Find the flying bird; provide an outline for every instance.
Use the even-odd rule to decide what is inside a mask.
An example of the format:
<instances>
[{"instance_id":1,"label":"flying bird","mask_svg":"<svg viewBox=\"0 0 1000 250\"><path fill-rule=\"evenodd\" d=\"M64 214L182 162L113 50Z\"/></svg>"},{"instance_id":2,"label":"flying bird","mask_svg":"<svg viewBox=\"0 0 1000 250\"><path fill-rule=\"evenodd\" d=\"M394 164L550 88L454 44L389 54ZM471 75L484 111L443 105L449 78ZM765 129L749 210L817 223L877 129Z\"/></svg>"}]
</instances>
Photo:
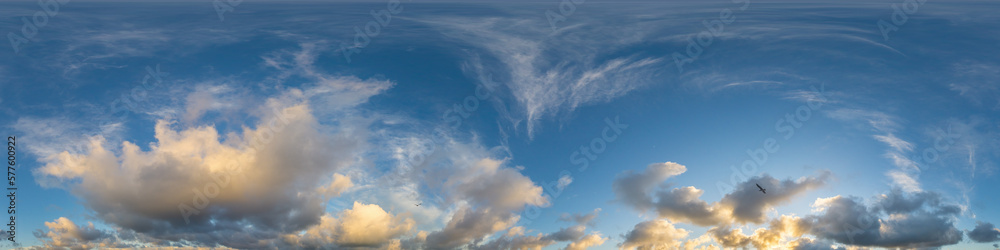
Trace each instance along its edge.
<instances>
[{"instance_id":1,"label":"flying bird","mask_svg":"<svg viewBox=\"0 0 1000 250\"><path fill-rule=\"evenodd\" d=\"M421 204L422 206L422 202L414 205L417 206L419 207Z\"/></svg>"},{"instance_id":2,"label":"flying bird","mask_svg":"<svg viewBox=\"0 0 1000 250\"><path fill-rule=\"evenodd\" d=\"M765 194L766 194L766 190L765 192L766 189L762 188L760 185L755 183L755 185L759 188L759 192L760 191Z\"/></svg>"}]
</instances>

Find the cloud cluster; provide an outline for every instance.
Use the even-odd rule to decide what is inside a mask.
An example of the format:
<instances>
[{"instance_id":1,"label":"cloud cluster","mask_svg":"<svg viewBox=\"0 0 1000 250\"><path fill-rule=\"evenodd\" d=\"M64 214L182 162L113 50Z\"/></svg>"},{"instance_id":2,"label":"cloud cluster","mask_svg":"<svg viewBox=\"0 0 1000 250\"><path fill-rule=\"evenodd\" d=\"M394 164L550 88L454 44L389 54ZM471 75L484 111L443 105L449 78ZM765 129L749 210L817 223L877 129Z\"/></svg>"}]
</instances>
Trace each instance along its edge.
<instances>
[{"instance_id":1,"label":"cloud cluster","mask_svg":"<svg viewBox=\"0 0 1000 250\"><path fill-rule=\"evenodd\" d=\"M801 178L797 180L778 180L767 175L752 177L736 186L732 192L724 196L720 202L709 203L700 199L704 191L691 186L656 190L666 179L681 174L686 170L685 166L671 162L650 164L644 171L639 173L628 171L617 177L613 184L618 200L642 212L652 209L662 218L666 218L677 222L686 222L701 226L726 225L733 223L762 223L766 221L766 211L775 206L780 205L805 192L822 186L830 177L829 172L821 172L818 176ZM757 190L756 183L766 187L770 191L765 195Z\"/></svg>"},{"instance_id":2,"label":"cloud cluster","mask_svg":"<svg viewBox=\"0 0 1000 250\"><path fill-rule=\"evenodd\" d=\"M515 168L505 166L505 161L487 157L488 153L464 145L454 144L448 147L453 150L448 156L433 164L426 164L418 168L425 168L429 174L416 176L420 183L426 183L430 189L440 192L450 201L459 204L456 211L452 214L443 228L429 233L426 238L426 246L432 248L451 248L473 243L488 235L510 228L520 220L518 212L528 205L547 206L549 201L543 194L543 189L521 173Z\"/></svg>"},{"instance_id":3,"label":"cloud cluster","mask_svg":"<svg viewBox=\"0 0 1000 250\"><path fill-rule=\"evenodd\" d=\"M80 198L90 211L115 231L102 231L92 224L78 225L63 217L45 224L49 231L35 234L47 247L86 248L126 247L121 241L135 241L157 246L196 246L252 248L540 248L563 242L568 250L598 246L610 239L590 231L598 214L564 215L559 219L576 224L544 235L517 226L524 206L546 206L550 202L543 189L511 163L511 158L483 148L478 141L461 142L449 137L422 162L393 166L373 156L368 135L389 133L343 118L362 111L349 110L391 87L393 82L336 76L313 65L328 42L303 43L299 52L280 51L263 56L262 69L279 71L262 84L282 93L254 111L261 120L233 133L215 125L190 126L211 112L251 103L244 100L234 106L227 86L206 86L182 97L179 117L159 120L153 129L153 142L120 141L112 135L80 139L74 132L84 130L63 119L19 118L14 127L35 136L28 151L42 155L44 165L33 172L42 186L63 188ZM834 244L881 247L934 247L957 243L963 236L954 226L963 208L947 203L939 194L924 191L917 179L920 169L906 155L912 153L915 145L897 136L897 119L884 113L856 110L832 111L831 116L864 120L879 133L874 138L890 147L885 155L897 168L886 173L898 189L867 202L859 198L838 196L815 201L816 215L768 217L775 208L827 183L830 174L782 180L765 175L752 177L714 203L701 200L704 191L693 186L671 187L663 182L688 170L673 162L652 164L643 171L622 173L612 185L618 201L645 214L652 211L657 218L641 222L623 236L622 248L713 248L713 241L725 247L828 249ZM553 37L539 31L535 21L502 17L485 18L411 19L440 29L443 34L468 45L465 72L479 76L496 75L515 102L512 112L498 111L518 127L524 122L529 137L535 134L542 119L561 115L590 104L612 101L647 86L662 67L662 58L634 56L635 46L659 41L633 31L606 32L626 25L594 25L599 15L576 15L577 22ZM249 32L212 31L223 36L178 36L172 31L158 29L146 31L125 30L99 34L72 32L81 38L62 53L79 56L84 48L106 54L86 57L66 69L75 72L89 60L152 55L166 44L200 45L237 42ZM751 28L717 37L788 42L817 34L899 52L863 37L871 31L847 29L828 35L842 27L787 24L780 28ZM955 66L956 74L972 75L949 86L977 103L988 104L997 95L996 86L960 82L997 77L996 65ZM777 81L733 79L708 75L706 84L726 84L711 90L748 86L785 84ZM1000 233L991 223L982 222L966 234L976 242L996 242ZM647 27L679 21L669 15L631 16ZM377 195L345 198L331 203L354 205L331 212L330 200L360 190ZM707 234L689 239L691 231L675 226L675 222L710 227ZM663 39L682 44L689 35L667 29L651 30L672 34ZM967 155L975 178L976 150L970 144ZM102 131L122 131L123 123L112 123L98 129ZM575 181L565 174L555 186L561 189ZM84 150L65 150L78 144L63 141L84 141ZM786 36L788 29L806 32L809 36ZM388 151L408 156L409 149L392 148ZM754 183L769 188L766 195L758 193ZM305 87L288 89L303 79ZM816 99L799 92L801 101ZM244 24L242 31L261 26ZM278 36L300 36L282 31Z\"/></svg>"},{"instance_id":4,"label":"cloud cluster","mask_svg":"<svg viewBox=\"0 0 1000 250\"><path fill-rule=\"evenodd\" d=\"M810 230L811 226L809 221L803 219L795 216L784 215L769 222L766 227L757 228L751 235L744 235L741 229L728 226L714 227L707 232L714 240L724 247L729 248L744 248L748 246L752 246L757 249L770 249L784 246L784 241L789 238L799 238Z\"/></svg>"},{"instance_id":5,"label":"cloud cluster","mask_svg":"<svg viewBox=\"0 0 1000 250\"><path fill-rule=\"evenodd\" d=\"M829 249L833 242L851 246L859 246L897 248L918 248L937 247L959 243L963 235L955 226L955 216L962 211L958 206L944 202L937 193L921 193L909 195L897 189L890 193L877 197L872 205L865 205L861 199L837 196L817 199L813 206L818 213L804 217L782 216L769 222L767 227L758 228L752 235L744 235L740 229L731 229L727 226L712 228L709 232L715 240L725 247L743 247L751 245L759 249L781 246L787 237L794 239L786 244L789 249ZM803 239L802 235L813 235L821 240Z\"/></svg>"},{"instance_id":6,"label":"cloud cluster","mask_svg":"<svg viewBox=\"0 0 1000 250\"><path fill-rule=\"evenodd\" d=\"M256 129L246 129L242 135L229 134L224 141L213 127L198 127L178 131L171 128L171 122L161 120L156 124L155 142L146 150L130 142L123 142L119 154L106 147L102 137L92 138L89 150L85 155L65 152L45 158L46 165L35 170L35 177L53 179L85 201L85 205L105 221L138 232L169 240L244 245L214 236L242 234L246 227L262 230L260 234L272 237L279 233L300 230L317 222L324 212L323 199L314 192L303 190L317 186L336 171L353 163L358 139L347 134L329 135L320 132L320 124L314 119L306 105L294 105L283 109L268 120L285 125L270 127L263 123ZM260 147L240 147L258 142Z\"/></svg>"},{"instance_id":7,"label":"cloud cluster","mask_svg":"<svg viewBox=\"0 0 1000 250\"><path fill-rule=\"evenodd\" d=\"M575 225L549 234L523 235L523 229L519 227L511 228L515 231L509 231L506 235L484 244L475 247L478 249L540 249L554 244L558 242L570 242L567 249L584 249L589 246L601 245L608 238L603 238L599 233L585 234L586 227L582 225Z\"/></svg>"},{"instance_id":8,"label":"cloud cluster","mask_svg":"<svg viewBox=\"0 0 1000 250\"><path fill-rule=\"evenodd\" d=\"M65 217L61 217L51 222L44 222L49 231L45 232L38 230L34 232L36 238L40 239L46 248L90 249L96 248L126 247L122 244L119 244L112 233L97 229L91 222L84 226L80 226Z\"/></svg>"},{"instance_id":9,"label":"cloud cluster","mask_svg":"<svg viewBox=\"0 0 1000 250\"><path fill-rule=\"evenodd\" d=\"M782 247L794 249L829 249L838 245L895 248L930 248L955 244L962 240L964 234L955 227L957 216L964 212L962 207L947 201L938 193L926 191L912 192L896 189L872 198L870 205L860 198L838 196L818 199L813 203L814 214L803 216L783 215L769 220L766 212L776 206L785 203L807 191L820 187L830 179L830 172L823 171L816 176L800 178L796 180L778 180L765 175L750 178L722 198L719 202L709 203L699 199L703 191L693 187L678 187L668 191L664 181L685 171L685 166L669 162L649 165L643 172L627 171L617 177L613 185L619 200L641 212L653 209L660 219L642 222L624 236L625 240L620 246L624 248L653 248L659 246L670 248L695 247L702 243L687 239L688 231L676 228L673 223L686 223L711 227L706 235L724 248L738 248L753 247L759 249ZM980 223L968 236L979 242L993 242L1000 236L1000 232L989 223ZM750 224L763 225L750 233L745 233L741 227ZM766 187L768 191L765 195L758 191L755 184ZM808 235L816 238L803 238Z\"/></svg>"},{"instance_id":10,"label":"cloud cluster","mask_svg":"<svg viewBox=\"0 0 1000 250\"><path fill-rule=\"evenodd\" d=\"M512 227L519 220L519 216L508 211L500 211L487 208L479 209L474 209L467 207L462 207L449 219L447 225L442 229L429 234L426 239L427 246L434 248L453 248L462 246L473 242L476 240L499 231Z\"/></svg>"},{"instance_id":11,"label":"cloud cluster","mask_svg":"<svg viewBox=\"0 0 1000 250\"><path fill-rule=\"evenodd\" d=\"M715 243L724 248L742 248L753 247L757 249L770 249L783 247L794 248L795 244L806 244L806 242L794 243L788 239L800 238L810 230L809 222L799 217L783 215L779 218L769 221L768 226L755 229L751 235L744 234L742 228L735 228L731 225L712 227L704 235L691 239L687 239L690 231L678 228L670 221L661 219L642 222L636 225L633 229L623 236L626 240L619 246L625 249L637 248L642 249L718 249L718 246L710 243Z\"/></svg>"},{"instance_id":12,"label":"cloud cluster","mask_svg":"<svg viewBox=\"0 0 1000 250\"><path fill-rule=\"evenodd\" d=\"M627 171L616 178L613 185L618 200L642 212L653 209L661 219L642 222L624 236L627 240L619 246L628 249L682 248L692 249L713 240L725 247L745 247L752 245L762 250L779 244L785 235L796 237L801 236L810 226L797 217L782 217L771 222L771 228L760 228L751 235L744 235L739 227L733 230L732 226L749 223L761 224L767 220L766 211L789 200L809 190L815 189L827 182L831 175L827 172L821 172L818 176L801 178L797 180L778 180L766 175L753 177L737 185L731 193L725 195L719 202L709 203L700 199L703 191L694 187L682 187L666 190L662 183L671 177L682 174L686 170L685 166L671 162L650 164L642 173ZM708 232L708 237L703 236L692 240L684 241L690 231L675 228L671 221L689 223L701 226L713 226ZM757 191L757 184L767 187L770 192L765 195Z\"/></svg>"},{"instance_id":13,"label":"cloud cluster","mask_svg":"<svg viewBox=\"0 0 1000 250\"><path fill-rule=\"evenodd\" d=\"M303 56L315 54L307 45L280 70L316 81L300 89L290 88L263 102L255 109L247 109L259 120L253 126L222 134L212 125L189 127L169 119L157 120L154 130L154 141L144 146L125 140L119 146L111 145L101 136L91 137L86 150L79 152L63 151L42 156L44 165L32 172L42 186L64 188L83 200L85 206L104 222L168 244L183 242L192 245L222 246L249 248L270 245L282 236L308 229L336 229L335 241L347 244L376 244L351 235L351 224L381 217L378 205L359 205L344 211L338 219L325 212L326 202L355 186L351 178L341 172L358 163L359 157L366 149L366 133L356 133L367 125L350 117L350 109L391 86L392 82L336 77L317 71L312 65L315 57ZM196 91L188 101L186 121L194 120L212 105ZM324 114L341 111L336 122L320 121L310 103L323 103ZM387 235L398 236L398 230L409 232L414 226L412 221L399 227Z\"/></svg>"},{"instance_id":14,"label":"cloud cluster","mask_svg":"<svg viewBox=\"0 0 1000 250\"><path fill-rule=\"evenodd\" d=\"M425 235L402 240L402 248L446 249L467 247L472 248L490 242L490 238L501 232L516 232L516 224L522 221L521 213L527 207L545 207L549 205L549 198L544 192L543 188L521 172L526 166L515 166L510 163L510 154L505 146L486 147L474 134L470 139L444 128L428 131L414 128L436 128L436 124L405 117L393 116L385 119L393 121L378 125L381 133L374 137L374 144L387 145L386 149L377 152L392 160L385 169L369 172L366 182L378 187L354 192L377 200L386 207L391 206L396 210L411 212L424 231ZM547 243L548 238L524 236L510 238L509 244L526 245ZM572 179L563 179L559 183L568 184Z\"/></svg>"},{"instance_id":15,"label":"cloud cluster","mask_svg":"<svg viewBox=\"0 0 1000 250\"><path fill-rule=\"evenodd\" d=\"M278 53L265 58L265 65L287 73L271 79L277 81L295 76L315 80L315 84L300 89L288 88L253 111L259 119L255 126L223 134L212 125L189 127L169 119L157 120L153 141L146 146L124 141L119 147L111 146L101 137L90 138L87 150L80 152L63 151L44 157L45 165L35 170L35 177L47 186L68 189L104 222L122 229L117 233L155 246L221 246L237 248L284 247L299 248L360 247L401 248L449 248L480 245L486 236L512 228L520 219L519 213L526 205L547 206L548 200L541 187L519 172L523 167L508 166L507 159L473 141L461 142L453 138L446 139L443 148L427 156L427 160L418 164L402 164L390 174L358 167L369 164L362 156L380 152L368 148L370 119L355 119L353 107L386 89L391 83L330 76L313 67L316 44L304 44L300 53ZM387 184L391 191L409 190L439 199L417 209L439 217L423 218L423 222L442 221L440 225L429 224L433 230L417 232L418 219L408 211L428 197L410 197L416 201L401 208L356 200L352 207L336 212L327 212L327 202L348 192L367 189L369 195L373 185ZM602 244L607 238L582 233L584 226L575 226L536 240L543 243L548 241L569 242L576 248ZM203 114L207 107L202 97L188 99L188 122ZM513 244L531 244L531 239L518 236ZM579 215L578 221L592 221L596 215ZM398 205L400 199L394 197L385 203ZM318 103L322 110L311 108Z\"/></svg>"},{"instance_id":16,"label":"cloud cluster","mask_svg":"<svg viewBox=\"0 0 1000 250\"><path fill-rule=\"evenodd\" d=\"M803 217L784 215L770 221L763 227L758 228L748 235L740 228L733 228L737 223L712 227L707 233L713 241L725 248L743 248L770 249L776 247L791 249L843 249L847 246L898 248L932 248L955 244L962 240L962 232L955 228L955 218L961 211L960 207L943 201L939 194L929 193L908 194L898 190L875 198L872 205L865 205L861 199L837 196L817 199L813 206L818 213ZM661 246L669 248L691 248L704 243L686 239L688 231L676 228L671 222L662 219L642 222L624 236L627 240L619 246L629 249L635 247L643 249ZM999 240L1000 232L988 223L979 223L976 228L967 234L977 242L991 242ZM817 238L805 238L806 234Z\"/></svg>"}]
</instances>

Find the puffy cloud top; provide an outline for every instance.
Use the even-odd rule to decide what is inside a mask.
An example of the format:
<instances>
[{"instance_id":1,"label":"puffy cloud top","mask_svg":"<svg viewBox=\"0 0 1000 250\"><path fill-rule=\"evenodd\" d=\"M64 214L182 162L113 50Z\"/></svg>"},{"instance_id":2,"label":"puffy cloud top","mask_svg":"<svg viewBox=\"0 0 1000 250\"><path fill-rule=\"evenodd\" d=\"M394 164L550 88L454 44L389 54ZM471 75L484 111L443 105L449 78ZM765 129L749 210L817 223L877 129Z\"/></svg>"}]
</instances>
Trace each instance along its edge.
<instances>
[{"instance_id":1,"label":"puffy cloud top","mask_svg":"<svg viewBox=\"0 0 1000 250\"><path fill-rule=\"evenodd\" d=\"M119 154L105 147L103 137L92 137L88 153L82 154L61 153L45 158L46 165L35 170L36 177L53 186L64 187L84 199L86 205L106 222L163 239L178 240L235 246L247 246L241 238L228 236L241 235L247 227L259 231L260 237L276 237L280 234L303 229L319 222L324 212L323 197L312 190L326 177L354 162L354 152L358 147L358 138L346 133L324 134L306 104L287 106L264 118L256 129L245 128L242 135L230 134L223 141L215 129L210 126L173 130L170 122L162 120L156 123L155 140L146 151L131 142L122 143ZM347 180L335 178L332 192L348 186Z\"/></svg>"}]
</instances>

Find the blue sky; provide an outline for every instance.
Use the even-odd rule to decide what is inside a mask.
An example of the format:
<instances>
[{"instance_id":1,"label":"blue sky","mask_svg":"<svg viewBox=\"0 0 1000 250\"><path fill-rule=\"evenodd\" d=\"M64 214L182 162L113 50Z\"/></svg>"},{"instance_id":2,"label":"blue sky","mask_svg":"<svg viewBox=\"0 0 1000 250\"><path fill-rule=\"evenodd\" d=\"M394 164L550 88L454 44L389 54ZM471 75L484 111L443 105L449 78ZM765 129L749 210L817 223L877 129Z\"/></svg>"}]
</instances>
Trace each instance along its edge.
<instances>
[{"instance_id":1,"label":"blue sky","mask_svg":"<svg viewBox=\"0 0 1000 250\"><path fill-rule=\"evenodd\" d=\"M17 244L4 240L4 248L229 248L500 249L513 248L576 249L654 248L679 249L755 248L762 249L995 249L1000 240L997 188L1000 145L1000 62L996 57L998 4L984 1L768 2L747 1L685 2L614 2L565 0L528 3L380 1L331 3L246 1L152 2L4 2L0 24L10 43L0 63L0 131L17 138Z\"/></svg>"}]
</instances>

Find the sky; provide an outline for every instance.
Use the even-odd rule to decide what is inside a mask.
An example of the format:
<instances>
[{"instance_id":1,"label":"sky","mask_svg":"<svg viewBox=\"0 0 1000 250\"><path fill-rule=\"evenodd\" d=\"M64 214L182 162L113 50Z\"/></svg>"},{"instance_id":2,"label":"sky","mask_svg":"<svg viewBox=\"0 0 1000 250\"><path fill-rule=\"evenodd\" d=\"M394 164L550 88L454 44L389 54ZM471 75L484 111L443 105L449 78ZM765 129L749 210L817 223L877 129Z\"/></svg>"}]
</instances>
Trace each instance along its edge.
<instances>
[{"instance_id":1,"label":"sky","mask_svg":"<svg viewBox=\"0 0 1000 250\"><path fill-rule=\"evenodd\" d=\"M13 201L1 232L3 249L887 249L999 249L1000 192L1000 61L996 44L1000 44L1000 4L989 1L614 1L578 0L523 2L481 1L427 1L299 2L234 0L162 2L40 0L0 2L0 29L7 39L0 50L0 131L8 140L8 190Z\"/></svg>"}]
</instances>

